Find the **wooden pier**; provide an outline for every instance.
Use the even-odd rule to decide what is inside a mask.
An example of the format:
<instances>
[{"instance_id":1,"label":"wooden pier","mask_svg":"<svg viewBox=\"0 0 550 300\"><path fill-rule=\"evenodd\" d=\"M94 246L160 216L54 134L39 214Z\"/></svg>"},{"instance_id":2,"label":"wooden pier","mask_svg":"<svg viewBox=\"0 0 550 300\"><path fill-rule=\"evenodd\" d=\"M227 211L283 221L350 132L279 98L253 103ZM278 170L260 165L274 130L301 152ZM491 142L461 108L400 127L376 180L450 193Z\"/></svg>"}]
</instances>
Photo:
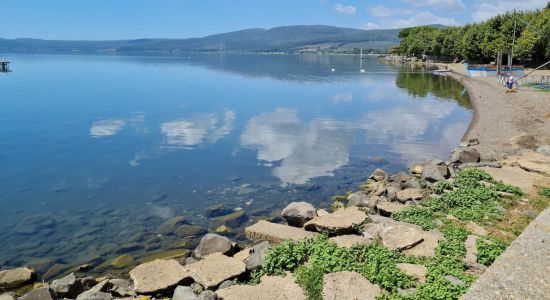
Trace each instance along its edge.
<instances>
[{"instance_id":1,"label":"wooden pier","mask_svg":"<svg viewBox=\"0 0 550 300\"><path fill-rule=\"evenodd\" d=\"M7 72L11 71L9 70L9 66L10 62L5 60L0 60L0 72Z\"/></svg>"}]
</instances>

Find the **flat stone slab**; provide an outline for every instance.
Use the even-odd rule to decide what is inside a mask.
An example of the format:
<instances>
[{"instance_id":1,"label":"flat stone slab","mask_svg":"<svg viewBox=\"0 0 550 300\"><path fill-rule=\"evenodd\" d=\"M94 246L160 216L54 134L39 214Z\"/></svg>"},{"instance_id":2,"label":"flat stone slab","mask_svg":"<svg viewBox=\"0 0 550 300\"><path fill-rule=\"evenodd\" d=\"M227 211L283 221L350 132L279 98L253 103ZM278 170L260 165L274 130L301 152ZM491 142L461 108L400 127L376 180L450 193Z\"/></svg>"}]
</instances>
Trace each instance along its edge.
<instances>
[{"instance_id":1,"label":"flat stone slab","mask_svg":"<svg viewBox=\"0 0 550 300\"><path fill-rule=\"evenodd\" d=\"M246 264L241 260L231 257L226 256L220 253L215 253L206 256L200 261L190 264L185 267L190 276L197 282L199 283L207 289L213 289L225 281L237 277L246 271Z\"/></svg>"},{"instance_id":2,"label":"flat stone slab","mask_svg":"<svg viewBox=\"0 0 550 300\"><path fill-rule=\"evenodd\" d=\"M397 192L397 199L402 202L405 202L409 200L419 200L423 198L423 193L422 189L410 188Z\"/></svg>"},{"instance_id":3,"label":"flat stone slab","mask_svg":"<svg viewBox=\"0 0 550 300\"><path fill-rule=\"evenodd\" d=\"M508 164L513 165L517 164L523 169L527 171L540 173L543 174L550 175L550 156L534 152L526 152L519 156L510 156L504 161Z\"/></svg>"},{"instance_id":4,"label":"flat stone slab","mask_svg":"<svg viewBox=\"0 0 550 300\"><path fill-rule=\"evenodd\" d=\"M367 215L356 207L346 207L328 215L317 217L305 223L304 227L305 229L319 232L326 232L333 234L341 235L342 234L353 233L355 230L354 226L361 224L367 219Z\"/></svg>"},{"instance_id":5,"label":"flat stone slab","mask_svg":"<svg viewBox=\"0 0 550 300\"><path fill-rule=\"evenodd\" d=\"M34 281L36 274L34 270L26 267L21 267L19 268L11 269L0 272L0 289L9 290L17 288L23 285Z\"/></svg>"},{"instance_id":6,"label":"flat stone slab","mask_svg":"<svg viewBox=\"0 0 550 300\"><path fill-rule=\"evenodd\" d=\"M540 174L526 171L519 167L503 166L500 168L492 168L486 167L480 168L484 171L491 175L495 180L504 182L506 184L512 185L518 187L527 194L536 195L538 192L537 186L545 187L550 185L550 178Z\"/></svg>"},{"instance_id":7,"label":"flat stone slab","mask_svg":"<svg viewBox=\"0 0 550 300\"><path fill-rule=\"evenodd\" d=\"M404 263L400 263L396 265L398 268L408 275L417 277L420 283L425 283L426 281L427 268L426 267L422 265Z\"/></svg>"},{"instance_id":8,"label":"flat stone slab","mask_svg":"<svg viewBox=\"0 0 550 300\"><path fill-rule=\"evenodd\" d=\"M279 243L286 240L299 241L309 238L313 238L316 234L312 232L309 232L301 228L294 227L286 225L272 223L264 220L260 220L255 224L246 228L245 233L247 237L252 240L263 240L275 243Z\"/></svg>"},{"instance_id":9,"label":"flat stone slab","mask_svg":"<svg viewBox=\"0 0 550 300\"><path fill-rule=\"evenodd\" d=\"M423 241L419 244L410 249L407 249L403 251L404 254L409 256L424 257L435 257L435 251L437 247L439 242L444 239L444 235L436 229L431 231L422 231L421 236L422 234Z\"/></svg>"},{"instance_id":10,"label":"flat stone slab","mask_svg":"<svg viewBox=\"0 0 550 300\"><path fill-rule=\"evenodd\" d=\"M362 236L356 235L343 235L341 236L331 237L330 240L335 242L339 247L350 248L357 245L364 245L373 242L373 239L369 237Z\"/></svg>"},{"instance_id":11,"label":"flat stone slab","mask_svg":"<svg viewBox=\"0 0 550 300\"><path fill-rule=\"evenodd\" d=\"M382 239L382 244L391 250L404 250L409 249L419 244L424 241L424 236L422 230L408 225L399 224L395 224L395 225L384 228L380 234L380 238Z\"/></svg>"},{"instance_id":12,"label":"flat stone slab","mask_svg":"<svg viewBox=\"0 0 550 300\"><path fill-rule=\"evenodd\" d=\"M547 299L550 294L550 249L549 245L550 237L550 209L545 209L536 219L531 222L523 232L491 266L473 284L468 291L463 297L464 300L507 299Z\"/></svg>"},{"instance_id":13,"label":"flat stone slab","mask_svg":"<svg viewBox=\"0 0 550 300\"><path fill-rule=\"evenodd\" d=\"M466 254L464 260L466 263L471 264L476 264L477 262L477 248L476 243L479 238L478 236L474 235L468 235L466 240L465 242Z\"/></svg>"},{"instance_id":14,"label":"flat stone slab","mask_svg":"<svg viewBox=\"0 0 550 300\"><path fill-rule=\"evenodd\" d=\"M147 294L165 290L175 286L179 283L188 278L190 278L190 275L185 268L176 261L172 259L168 260L163 260L159 259L154 261L145 263L138 266L130 271L129 274L134 283L134 290L139 293Z\"/></svg>"},{"instance_id":15,"label":"flat stone slab","mask_svg":"<svg viewBox=\"0 0 550 300\"><path fill-rule=\"evenodd\" d=\"M358 273L354 272L345 271L335 273L325 274L323 278L323 300L347 300L352 299L373 300L381 293L381 289L376 285L371 283L364 277Z\"/></svg>"},{"instance_id":16,"label":"flat stone slab","mask_svg":"<svg viewBox=\"0 0 550 300\"><path fill-rule=\"evenodd\" d=\"M297 300L306 299L303 289L299 285L295 283L294 277L290 274L284 277L280 276L263 276L259 285L234 285L217 291L217 295L219 299L228 300L255 300L259 299L264 300Z\"/></svg>"},{"instance_id":17,"label":"flat stone slab","mask_svg":"<svg viewBox=\"0 0 550 300\"><path fill-rule=\"evenodd\" d=\"M380 214L385 216L389 216L406 208L407 206L403 204L398 202L381 201L376 204L376 207Z\"/></svg>"}]
</instances>

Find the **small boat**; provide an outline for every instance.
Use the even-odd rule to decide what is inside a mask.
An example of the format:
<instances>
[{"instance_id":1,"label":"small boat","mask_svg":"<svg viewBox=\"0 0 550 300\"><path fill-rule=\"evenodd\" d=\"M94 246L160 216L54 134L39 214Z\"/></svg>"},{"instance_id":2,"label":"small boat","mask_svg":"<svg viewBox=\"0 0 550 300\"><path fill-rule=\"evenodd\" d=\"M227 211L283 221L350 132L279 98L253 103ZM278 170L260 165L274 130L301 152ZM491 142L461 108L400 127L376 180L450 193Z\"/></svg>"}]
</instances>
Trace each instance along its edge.
<instances>
[{"instance_id":1,"label":"small boat","mask_svg":"<svg viewBox=\"0 0 550 300\"><path fill-rule=\"evenodd\" d=\"M451 72L451 70L447 69L439 69L437 70L433 70L434 73L444 73Z\"/></svg>"}]
</instances>

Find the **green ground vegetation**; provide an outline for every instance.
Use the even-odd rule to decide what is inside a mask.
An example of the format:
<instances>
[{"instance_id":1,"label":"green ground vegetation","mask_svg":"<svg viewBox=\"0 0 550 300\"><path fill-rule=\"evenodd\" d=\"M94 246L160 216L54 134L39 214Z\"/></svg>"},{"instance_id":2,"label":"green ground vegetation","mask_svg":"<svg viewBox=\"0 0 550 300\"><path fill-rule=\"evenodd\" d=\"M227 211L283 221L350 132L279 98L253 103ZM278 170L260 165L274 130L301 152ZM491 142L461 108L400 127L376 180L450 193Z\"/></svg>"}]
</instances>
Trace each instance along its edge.
<instances>
[{"instance_id":1,"label":"green ground vegetation","mask_svg":"<svg viewBox=\"0 0 550 300\"><path fill-rule=\"evenodd\" d=\"M530 63L534 64L544 62L550 59L550 2L544 9L536 11L512 12L496 16L484 22L471 24L460 27L452 27L438 28L431 26L424 26L405 29L399 33L400 43L398 47L392 50L402 55L410 55L419 57L424 54L440 58L457 59L465 59L471 62L487 63L495 60L499 50L512 47L512 42L515 37L514 57L521 63ZM527 22L533 26L527 26L524 22Z\"/></svg>"}]
</instances>

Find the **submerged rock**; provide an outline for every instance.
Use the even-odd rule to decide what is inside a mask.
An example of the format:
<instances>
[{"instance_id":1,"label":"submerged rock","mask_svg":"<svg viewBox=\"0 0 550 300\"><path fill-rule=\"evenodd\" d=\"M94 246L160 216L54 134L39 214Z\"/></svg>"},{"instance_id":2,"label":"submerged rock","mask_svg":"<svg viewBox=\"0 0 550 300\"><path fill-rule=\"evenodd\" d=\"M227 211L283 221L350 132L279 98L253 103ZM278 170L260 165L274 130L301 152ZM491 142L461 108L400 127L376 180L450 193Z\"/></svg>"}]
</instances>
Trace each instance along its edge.
<instances>
[{"instance_id":1,"label":"submerged rock","mask_svg":"<svg viewBox=\"0 0 550 300\"><path fill-rule=\"evenodd\" d=\"M187 224L186 218L183 216L178 216L171 218L166 221L162 224L161 224L157 230L158 233L163 234L169 234L173 232L182 225Z\"/></svg>"},{"instance_id":2,"label":"submerged rock","mask_svg":"<svg viewBox=\"0 0 550 300\"><path fill-rule=\"evenodd\" d=\"M219 204L206 209L205 214L206 217L209 218L213 218L223 216L229 214L230 214L234 211L232 209L226 208L224 204Z\"/></svg>"},{"instance_id":3,"label":"submerged rock","mask_svg":"<svg viewBox=\"0 0 550 300\"><path fill-rule=\"evenodd\" d=\"M302 227L308 221L312 219L317 216L315 208L312 204L305 202L293 202L288 205L282 210L281 215L287 221L288 225L298 227Z\"/></svg>"},{"instance_id":4,"label":"submerged rock","mask_svg":"<svg viewBox=\"0 0 550 300\"><path fill-rule=\"evenodd\" d=\"M175 230L174 234L179 237L196 236L198 236L207 233L207 231L204 227L196 225L182 225L176 230Z\"/></svg>"},{"instance_id":5,"label":"submerged rock","mask_svg":"<svg viewBox=\"0 0 550 300\"><path fill-rule=\"evenodd\" d=\"M212 219L213 227L218 227L222 225L225 225L231 227L238 227L248 220L248 216L246 214L244 210L238 210L229 214Z\"/></svg>"},{"instance_id":6,"label":"submerged rock","mask_svg":"<svg viewBox=\"0 0 550 300\"><path fill-rule=\"evenodd\" d=\"M122 269L125 268L135 265L136 262L132 256L128 254L124 254L115 258L110 264L113 267Z\"/></svg>"},{"instance_id":7,"label":"submerged rock","mask_svg":"<svg viewBox=\"0 0 550 300\"><path fill-rule=\"evenodd\" d=\"M38 233L41 229L47 229L55 226L55 223L50 214L41 214L39 215L31 215L24 218L15 228L15 232L19 234L29 235Z\"/></svg>"},{"instance_id":8,"label":"submerged rock","mask_svg":"<svg viewBox=\"0 0 550 300\"><path fill-rule=\"evenodd\" d=\"M3 271L0 271L0 290L9 290L16 289L26 284L34 282L36 278L36 274L35 270L25 267L21 267L19 268L11 269Z\"/></svg>"}]
</instances>

